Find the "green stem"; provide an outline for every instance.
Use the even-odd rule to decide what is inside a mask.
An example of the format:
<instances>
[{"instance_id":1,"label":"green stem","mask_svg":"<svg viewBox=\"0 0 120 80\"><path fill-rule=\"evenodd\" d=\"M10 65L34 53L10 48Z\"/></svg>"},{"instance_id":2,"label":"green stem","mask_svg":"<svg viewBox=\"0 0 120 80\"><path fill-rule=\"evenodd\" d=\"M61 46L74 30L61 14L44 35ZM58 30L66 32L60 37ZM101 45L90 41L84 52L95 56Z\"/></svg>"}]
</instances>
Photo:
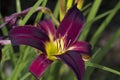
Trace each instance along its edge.
<instances>
[{"instance_id":1,"label":"green stem","mask_svg":"<svg viewBox=\"0 0 120 80\"><path fill-rule=\"evenodd\" d=\"M107 11L97 16L93 19L85 24L87 26L91 23L92 23L108 15L113 12L111 11L113 10L108 10L110 11Z\"/></svg>"},{"instance_id":2,"label":"green stem","mask_svg":"<svg viewBox=\"0 0 120 80\"><path fill-rule=\"evenodd\" d=\"M30 17L39 6L43 1L44 0L38 0L35 4L30 10L25 17L21 22L21 25L27 24L26 23Z\"/></svg>"},{"instance_id":3,"label":"green stem","mask_svg":"<svg viewBox=\"0 0 120 80\"><path fill-rule=\"evenodd\" d=\"M52 19L56 25L57 26L59 26L60 23L59 22L56 18L52 12L50 14L52 18Z\"/></svg>"},{"instance_id":4,"label":"green stem","mask_svg":"<svg viewBox=\"0 0 120 80\"><path fill-rule=\"evenodd\" d=\"M27 73L19 80L27 80L25 79L31 75L31 74L32 73Z\"/></svg>"},{"instance_id":5,"label":"green stem","mask_svg":"<svg viewBox=\"0 0 120 80\"><path fill-rule=\"evenodd\" d=\"M82 13L84 14L82 15L87 16L90 11L90 8L89 8Z\"/></svg>"},{"instance_id":6,"label":"green stem","mask_svg":"<svg viewBox=\"0 0 120 80\"><path fill-rule=\"evenodd\" d=\"M82 10L83 11L84 11L89 8L92 4L93 3L89 3L83 7Z\"/></svg>"},{"instance_id":7,"label":"green stem","mask_svg":"<svg viewBox=\"0 0 120 80\"><path fill-rule=\"evenodd\" d=\"M21 9L20 0L16 0L16 8L18 13L22 12L21 11Z\"/></svg>"},{"instance_id":8,"label":"green stem","mask_svg":"<svg viewBox=\"0 0 120 80\"><path fill-rule=\"evenodd\" d=\"M50 73L48 77L47 80L56 80L56 79L59 79L60 76L60 68L61 68L62 64L60 61L57 61L52 64L50 68ZM55 75L53 76L53 74ZM54 73L55 73L55 74Z\"/></svg>"},{"instance_id":9,"label":"green stem","mask_svg":"<svg viewBox=\"0 0 120 80\"><path fill-rule=\"evenodd\" d=\"M6 27L7 26L5 26L1 28L3 35L8 35L8 31ZM0 24L3 24L4 23L3 20L0 20ZM0 18L2 18L1 12L0 14Z\"/></svg>"},{"instance_id":10,"label":"green stem","mask_svg":"<svg viewBox=\"0 0 120 80\"><path fill-rule=\"evenodd\" d=\"M90 43L93 45L95 45L101 34L110 22L113 18L117 12L120 8L120 0L112 11L103 22L95 33L91 39Z\"/></svg>"},{"instance_id":11,"label":"green stem","mask_svg":"<svg viewBox=\"0 0 120 80\"><path fill-rule=\"evenodd\" d=\"M94 19L99 9L100 5L102 1L103 0L95 0L89 14L87 18L87 22L88 22ZM80 38L81 40L85 40L90 30L90 28L92 24L93 23L89 24L89 25L84 27L83 32L81 34Z\"/></svg>"},{"instance_id":12,"label":"green stem","mask_svg":"<svg viewBox=\"0 0 120 80\"><path fill-rule=\"evenodd\" d=\"M59 14L59 9L60 5L59 1L58 1L55 7L53 14L57 19Z\"/></svg>"},{"instance_id":13,"label":"green stem","mask_svg":"<svg viewBox=\"0 0 120 80\"><path fill-rule=\"evenodd\" d=\"M56 19L58 19L59 15L59 11L60 13L59 9L60 5L59 1L58 1L55 7L53 14ZM54 21L54 19L51 20L56 24L56 26L60 25L55 23L57 22ZM58 20L57 21L58 23Z\"/></svg>"},{"instance_id":14,"label":"green stem","mask_svg":"<svg viewBox=\"0 0 120 80\"><path fill-rule=\"evenodd\" d=\"M34 23L39 22L42 16L43 12L39 11L36 18ZM44 0L43 4L42 2L42 7L45 7L46 5L48 0Z\"/></svg>"},{"instance_id":15,"label":"green stem","mask_svg":"<svg viewBox=\"0 0 120 80\"><path fill-rule=\"evenodd\" d=\"M26 65L25 64L21 62L20 57L17 65L16 63L16 66L14 70L10 76L7 80L18 80L18 75L20 75L21 70L25 67L22 67Z\"/></svg>"},{"instance_id":16,"label":"green stem","mask_svg":"<svg viewBox=\"0 0 120 80\"><path fill-rule=\"evenodd\" d=\"M60 21L62 21L62 19L63 19L66 12L66 0L59 0L60 4Z\"/></svg>"},{"instance_id":17,"label":"green stem","mask_svg":"<svg viewBox=\"0 0 120 80\"><path fill-rule=\"evenodd\" d=\"M86 65L92 67L104 70L112 73L120 76L120 72L111 68L104 66L94 63L90 62L86 62Z\"/></svg>"},{"instance_id":18,"label":"green stem","mask_svg":"<svg viewBox=\"0 0 120 80\"><path fill-rule=\"evenodd\" d=\"M24 68L29 67L27 65L31 60L33 56L32 52L33 53L34 53L33 48L25 46L20 46L20 56L16 65L12 73L8 79L9 80L18 80L20 75L21 75L21 73L23 70L27 72L29 70ZM31 57L31 55L32 55L32 56ZM28 56L29 56L29 57L28 58Z\"/></svg>"},{"instance_id":19,"label":"green stem","mask_svg":"<svg viewBox=\"0 0 120 80\"><path fill-rule=\"evenodd\" d=\"M120 27L114 34L113 36L105 46L101 49L102 48L97 49L97 50L93 55L91 61L91 62L98 63L102 60L105 55L109 50L111 48L112 48L114 43L119 36L120 38ZM89 80L90 76L94 70L95 68L88 67L86 64L86 69L85 80Z\"/></svg>"}]
</instances>

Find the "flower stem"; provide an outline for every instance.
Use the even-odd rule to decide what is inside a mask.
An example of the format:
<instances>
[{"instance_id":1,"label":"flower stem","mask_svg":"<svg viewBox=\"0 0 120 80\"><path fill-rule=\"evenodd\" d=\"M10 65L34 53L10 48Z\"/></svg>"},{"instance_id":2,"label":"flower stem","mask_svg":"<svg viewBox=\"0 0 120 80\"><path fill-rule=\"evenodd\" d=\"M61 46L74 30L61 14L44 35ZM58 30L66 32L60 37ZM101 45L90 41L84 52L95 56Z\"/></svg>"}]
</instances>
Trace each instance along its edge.
<instances>
[{"instance_id":1,"label":"flower stem","mask_svg":"<svg viewBox=\"0 0 120 80\"><path fill-rule=\"evenodd\" d=\"M91 39L90 43L93 45L95 45L101 34L110 22L113 18L117 12L120 8L119 6L120 4L120 0L115 7L116 8L112 9L112 11L106 18L100 26L97 31L96 31Z\"/></svg>"},{"instance_id":2,"label":"flower stem","mask_svg":"<svg viewBox=\"0 0 120 80\"><path fill-rule=\"evenodd\" d=\"M0 29L2 30L3 35L7 35L8 33L8 31L5 25L3 28L1 24L0 27L1 25ZM0 20L0 25L1 23L4 24L3 21L4 20ZM0 19L3 19L2 18L1 12L0 14Z\"/></svg>"},{"instance_id":3,"label":"flower stem","mask_svg":"<svg viewBox=\"0 0 120 80\"><path fill-rule=\"evenodd\" d=\"M16 0L16 8L18 13L22 12L21 11L21 9L20 0Z\"/></svg>"},{"instance_id":4,"label":"flower stem","mask_svg":"<svg viewBox=\"0 0 120 80\"><path fill-rule=\"evenodd\" d=\"M20 80L26 80L27 77L31 75L31 73L29 72L25 74Z\"/></svg>"},{"instance_id":5,"label":"flower stem","mask_svg":"<svg viewBox=\"0 0 120 80\"><path fill-rule=\"evenodd\" d=\"M32 7L23 20L22 20L20 25L22 25L26 24L26 23L30 17L39 6L43 1L44 0L38 0L33 7Z\"/></svg>"},{"instance_id":6,"label":"flower stem","mask_svg":"<svg viewBox=\"0 0 120 80\"><path fill-rule=\"evenodd\" d=\"M43 12L39 11L36 18L34 23L39 22L42 16ZM44 0L44 1L41 6L44 7L46 6L48 0Z\"/></svg>"},{"instance_id":7,"label":"flower stem","mask_svg":"<svg viewBox=\"0 0 120 80\"><path fill-rule=\"evenodd\" d=\"M59 0L60 2L60 21L62 21L62 19L63 19L66 12L66 1L64 0Z\"/></svg>"},{"instance_id":8,"label":"flower stem","mask_svg":"<svg viewBox=\"0 0 120 80\"><path fill-rule=\"evenodd\" d=\"M95 18L96 15L98 11L101 4L102 0L95 0L89 14L88 13L87 22L88 22ZM89 25L84 27L83 32L81 34L80 38L81 40L85 40L90 30L90 28L92 24L91 22Z\"/></svg>"},{"instance_id":9,"label":"flower stem","mask_svg":"<svg viewBox=\"0 0 120 80\"><path fill-rule=\"evenodd\" d=\"M111 68L104 66L94 63L90 62L86 62L86 65L92 67L93 67L107 71L118 75L120 76L120 72Z\"/></svg>"},{"instance_id":10,"label":"flower stem","mask_svg":"<svg viewBox=\"0 0 120 80\"><path fill-rule=\"evenodd\" d=\"M102 48L97 49L97 50L93 55L91 61L91 62L98 63L102 60L105 55L109 50L111 48L112 48L114 43L119 36L120 38L120 27L114 34L113 36L105 46L101 49ZM86 69L85 80L89 80L90 75L91 75L94 70L94 68L92 68L86 65Z\"/></svg>"}]
</instances>

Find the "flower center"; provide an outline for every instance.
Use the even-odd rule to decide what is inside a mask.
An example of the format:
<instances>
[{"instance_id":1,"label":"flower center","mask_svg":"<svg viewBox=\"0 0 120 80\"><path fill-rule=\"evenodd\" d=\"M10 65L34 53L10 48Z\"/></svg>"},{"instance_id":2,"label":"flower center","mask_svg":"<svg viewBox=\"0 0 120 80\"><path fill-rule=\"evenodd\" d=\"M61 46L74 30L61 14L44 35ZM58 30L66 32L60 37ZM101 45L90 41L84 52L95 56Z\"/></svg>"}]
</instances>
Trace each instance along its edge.
<instances>
[{"instance_id":1,"label":"flower center","mask_svg":"<svg viewBox=\"0 0 120 80\"><path fill-rule=\"evenodd\" d=\"M48 56L48 58L54 60L52 59L57 59L53 56L55 55L59 55L62 54L66 51L64 47L64 38L59 38L54 41L46 42L45 46L46 52Z\"/></svg>"}]
</instances>

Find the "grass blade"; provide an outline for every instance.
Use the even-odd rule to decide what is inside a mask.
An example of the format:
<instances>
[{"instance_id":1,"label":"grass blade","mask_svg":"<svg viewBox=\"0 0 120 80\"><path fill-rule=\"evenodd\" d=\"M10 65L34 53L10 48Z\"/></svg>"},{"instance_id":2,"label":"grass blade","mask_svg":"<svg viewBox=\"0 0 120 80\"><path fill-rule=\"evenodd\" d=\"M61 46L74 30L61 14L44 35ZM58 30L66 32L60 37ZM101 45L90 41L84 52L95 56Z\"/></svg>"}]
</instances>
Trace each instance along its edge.
<instances>
[{"instance_id":1,"label":"grass blade","mask_svg":"<svg viewBox=\"0 0 120 80\"><path fill-rule=\"evenodd\" d=\"M93 45L95 45L95 44L99 38L101 34L110 22L113 18L117 12L120 8L120 0L112 11L106 18L100 26L91 39L90 43Z\"/></svg>"},{"instance_id":2,"label":"grass blade","mask_svg":"<svg viewBox=\"0 0 120 80\"><path fill-rule=\"evenodd\" d=\"M26 24L26 23L30 17L39 6L43 1L44 0L38 0L35 4L30 10L21 22L20 25L22 25Z\"/></svg>"},{"instance_id":3,"label":"grass blade","mask_svg":"<svg viewBox=\"0 0 120 80\"><path fill-rule=\"evenodd\" d=\"M87 22L88 22L94 19L99 9L100 5L102 1L103 0L95 0L89 14L88 15L86 23ZM90 28L92 24L93 23L89 24L89 25L84 27L82 34L81 32L80 40L85 40L89 32Z\"/></svg>"},{"instance_id":4,"label":"grass blade","mask_svg":"<svg viewBox=\"0 0 120 80\"><path fill-rule=\"evenodd\" d=\"M108 52L110 48L112 48L114 43L119 36L120 38L120 27L115 33L113 36L105 46L101 49L102 48L97 49L96 53L92 56L91 62L98 63L102 60L106 53ZM86 66L86 69L85 80L89 80L90 76L94 70L96 68L93 68Z\"/></svg>"}]
</instances>

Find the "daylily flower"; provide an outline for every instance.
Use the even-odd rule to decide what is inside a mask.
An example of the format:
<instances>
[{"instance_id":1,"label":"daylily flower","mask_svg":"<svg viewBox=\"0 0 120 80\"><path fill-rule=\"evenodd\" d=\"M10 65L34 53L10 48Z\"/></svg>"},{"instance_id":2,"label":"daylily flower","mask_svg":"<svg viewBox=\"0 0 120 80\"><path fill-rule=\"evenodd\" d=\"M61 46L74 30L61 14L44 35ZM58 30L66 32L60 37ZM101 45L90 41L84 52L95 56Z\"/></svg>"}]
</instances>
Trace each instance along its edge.
<instances>
[{"instance_id":1,"label":"daylily flower","mask_svg":"<svg viewBox=\"0 0 120 80\"><path fill-rule=\"evenodd\" d=\"M37 78L39 79L50 64L56 60L58 60L62 61L68 65L74 72L76 75L78 80L83 80L84 76L84 60L88 60L90 58L91 48L90 44L86 42L81 41L77 41L79 34L81 31L83 27L85 20L83 15L77 8L75 4L67 13L57 29L55 27L51 21L52 20L44 20L37 24L35 27L31 25L26 25L17 27L11 30L9 34L9 37L13 45L20 45L22 44L31 46L39 50L40 50L39 56L34 60L29 69L32 74Z\"/></svg>"}]
</instances>

